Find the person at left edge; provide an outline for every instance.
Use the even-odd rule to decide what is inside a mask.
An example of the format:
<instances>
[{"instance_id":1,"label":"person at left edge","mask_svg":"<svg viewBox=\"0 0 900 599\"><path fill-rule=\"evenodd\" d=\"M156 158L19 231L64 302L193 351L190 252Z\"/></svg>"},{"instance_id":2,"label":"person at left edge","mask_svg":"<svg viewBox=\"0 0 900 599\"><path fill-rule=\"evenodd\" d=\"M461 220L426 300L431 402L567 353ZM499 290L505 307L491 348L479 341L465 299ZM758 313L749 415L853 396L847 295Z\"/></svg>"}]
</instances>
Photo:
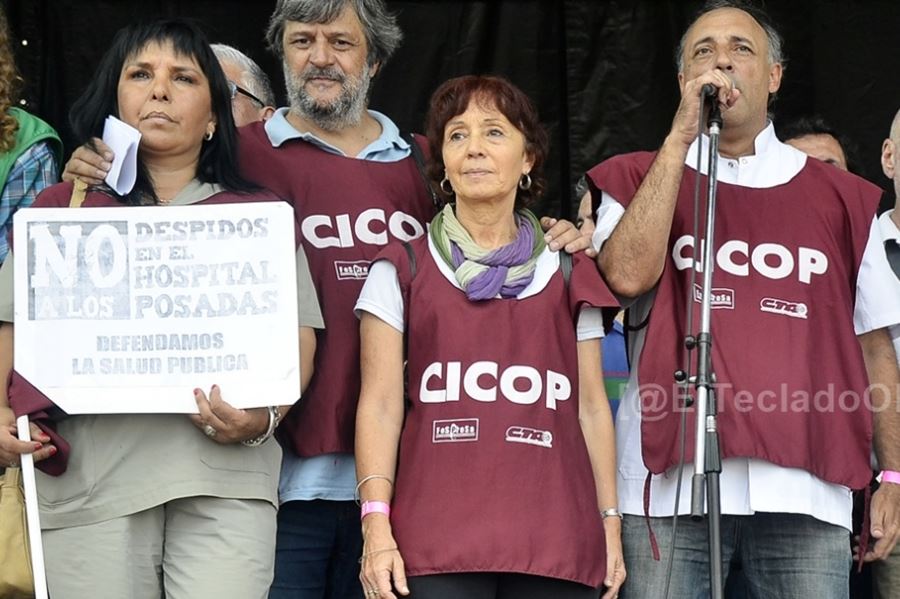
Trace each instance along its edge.
<instances>
[{"instance_id":1,"label":"person at left edge","mask_svg":"<svg viewBox=\"0 0 900 599\"><path fill-rule=\"evenodd\" d=\"M4 10L0 9L0 190L0 260L4 259L8 251L7 236L12 227L12 218L17 209L31 206L39 192L57 181L62 152L62 143L53 128L41 119L13 105L17 99L18 86L21 80L16 68L10 42L10 34Z\"/></svg>"},{"instance_id":2,"label":"person at left edge","mask_svg":"<svg viewBox=\"0 0 900 599\"><path fill-rule=\"evenodd\" d=\"M199 414L89 415L49 418L60 410L13 371L8 399L18 414L29 413L43 427L36 435L39 463L38 487L49 594L66 599L144 597L175 599L264 599L273 578L278 477L281 451L270 433L287 406L239 410L228 405L228 388L195 391ZM135 206L244 203L279 200L270 192L259 190L236 175L235 134L226 79L204 35L193 25L179 20L128 26L117 34L88 87L70 111L74 132L84 142L101 133L106 116L112 113L142 133L138 154L138 178L133 190L122 198L103 185L88 190L83 206ZM303 251L297 251L301 389L312 375L315 340L314 328L323 324ZM12 368L12 259L6 259L0 283L0 351L4 381ZM5 386L0 397L0 458L17 462L19 454L34 450L30 444L17 442ZM73 185L65 182L43 191L35 206L68 207Z\"/></svg>"}]
</instances>

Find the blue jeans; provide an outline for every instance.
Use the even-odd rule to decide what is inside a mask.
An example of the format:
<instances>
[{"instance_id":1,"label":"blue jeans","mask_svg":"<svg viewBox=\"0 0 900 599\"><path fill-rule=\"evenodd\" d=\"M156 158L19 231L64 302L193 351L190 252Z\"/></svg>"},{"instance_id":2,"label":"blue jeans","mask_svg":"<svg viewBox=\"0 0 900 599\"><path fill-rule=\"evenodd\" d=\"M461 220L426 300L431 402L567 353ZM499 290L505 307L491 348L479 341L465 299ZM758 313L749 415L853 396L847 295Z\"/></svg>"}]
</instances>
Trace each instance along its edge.
<instances>
[{"instance_id":1,"label":"blue jeans","mask_svg":"<svg viewBox=\"0 0 900 599\"><path fill-rule=\"evenodd\" d=\"M722 516L722 552L724 577L728 575L730 561L740 561L747 579L746 594L752 599L847 599L851 558L849 531L804 515L772 513L758 513L751 516ZM671 545L671 518L649 518L660 549L660 562L653 559L646 523L643 516L626 516L623 522L624 554L628 577L620 593L620 599L664 598L668 550ZM676 548L669 595L675 599L706 599L709 595L707 524L705 520L697 522L687 516L679 518Z\"/></svg>"},{"instance_id":2,"label":"blue jeans","mask_svg":"<svg viewBox=\"0 0 900 599\"><path fill-rule=\"evenodd\" d=\"M352 501L311 500L285 502L280 508L278 514L274 580L268 599L363 599L363 593L359 578L359 559L362 549L359 506Z\"/></svg>"}]
</instances>

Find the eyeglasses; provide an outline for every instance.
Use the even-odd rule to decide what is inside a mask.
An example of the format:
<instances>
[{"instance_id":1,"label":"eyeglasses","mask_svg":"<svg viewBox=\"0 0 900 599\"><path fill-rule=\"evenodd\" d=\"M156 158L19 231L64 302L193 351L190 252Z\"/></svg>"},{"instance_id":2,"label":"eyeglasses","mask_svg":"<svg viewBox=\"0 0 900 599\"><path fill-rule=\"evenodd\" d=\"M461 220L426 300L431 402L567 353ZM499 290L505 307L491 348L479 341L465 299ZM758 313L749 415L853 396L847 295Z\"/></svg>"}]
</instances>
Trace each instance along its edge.
<instances>
[{"instance_id":1,"label":"eyeglasses","mask_svg":"<svg viewBox=\"0 0 900 599\"><path fill-rule=\"evenodd\" d=\"M234 100L237 94L239 93L247 97L254 102L258 104L261 108L265 107L265 103L253 94L230 80L227 81L230 93L231 100Z\"/></svg>"}]
</instances>

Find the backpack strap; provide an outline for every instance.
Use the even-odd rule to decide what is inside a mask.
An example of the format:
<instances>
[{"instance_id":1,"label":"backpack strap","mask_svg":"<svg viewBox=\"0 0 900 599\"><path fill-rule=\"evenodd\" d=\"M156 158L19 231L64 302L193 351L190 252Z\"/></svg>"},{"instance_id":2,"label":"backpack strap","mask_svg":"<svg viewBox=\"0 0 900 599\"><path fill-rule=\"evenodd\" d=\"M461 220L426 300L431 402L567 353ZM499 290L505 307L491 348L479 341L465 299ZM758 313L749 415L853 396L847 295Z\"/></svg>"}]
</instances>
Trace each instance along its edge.
<instances>
[{"instance_id":1,"label":"backpack strap","mask_svg":"<svg viewBox=\"0 0 900 599\"><path fill-rule=\"evenodd\" d=\"M77 208L81 206L85 199L87 187L88 187L86 182L80 179L76 178L74 182L72 193L70 197L69 207L73 208Z\"/></svg>"},{"instance_id":2,"label":"backpack strap","mask_svg":"<svg viewBox=\"0 0 900 599\"><path fill-rule=\"evenodd\" d=\"M563 275L565 286L568 288L573 268L573 259L571 254L563 250L559 250L560 268Z\"/></svg>"},{"instance_id":3,"label":"backpack strap","mask_svg":"<svg viewBox=\"0 0 900 599\"><path fill-rule=\"evenodd\" d=\"M408 241L403 241L402 243L408 257L410 270L410 284L416 275L417 269L417 262L416 258L415 253L411 245Z\"/></svg>"},{"instance_id":4,"label":"backpack strap","mask_svg":"<svg viewBox=\"0 0 900 599\"><path fill-rule=\"evenodd\" d=\"M415 252L411 244L407 241L402 241L402 245L406 253L408 265L408 270L403 273L402 266L398 264L398 278L404 305L404 319L408 321L411 284L417 273L417 260ZM404 338L407 335L408 323L404 322Z\"/></svg>"},{"instance_id":5,"label":"backpack strap","mask_svg":"<svg viewBox=\"0 0 900 599\"><path fill-rule=\"evenodd\" d=\"M411 401L409 397L408 351L409 339L410 288L417 271L417 261L415 253L411 245L408 241L403 241L402 244L407 254L409 270L408 274L408 278L404 275L398 275L404 304L403 358L404 404L407 411L411 405Z\"/></svg>"},{"instance_id":6,"label":"backpack strap","mask_svg":"<svg viewBox=\"0 0 900 599\"><path fill-rule=\"evenodd\" d=\"M900 278L900 243L893 240L885 240L885 249L889 264L899 280Z\"/></svg>"},{"instance_id":7,"label":"backpack strap","mask_svg":"<svg viewBox=\"0 0 900 599\"><path fill-rule=\"evenodd\" d=\"M412 157L415 163L426 190L429 192L435 211L438 212L442 209L443 203L435 191L427 175L425 158L421 148L418 143L414 134L407 131L400 136L409 143Z\"/></svg>"}]
</instances>

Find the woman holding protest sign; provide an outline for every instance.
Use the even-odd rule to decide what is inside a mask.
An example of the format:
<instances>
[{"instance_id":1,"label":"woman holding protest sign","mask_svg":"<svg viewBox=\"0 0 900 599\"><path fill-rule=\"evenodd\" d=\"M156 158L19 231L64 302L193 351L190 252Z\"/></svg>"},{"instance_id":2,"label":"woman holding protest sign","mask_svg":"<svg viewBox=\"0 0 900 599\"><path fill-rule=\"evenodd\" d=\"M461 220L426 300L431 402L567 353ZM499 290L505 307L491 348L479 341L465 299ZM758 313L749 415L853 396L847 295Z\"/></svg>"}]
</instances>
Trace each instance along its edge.
<instances>
[{"instance_id":1,"label":"woman holding protest sign","mask_svg":"<svg viewBox=\"0 0 900 599\"><path fill-rule=\"evenodd\" d=\"M19 454L33 452L43 472L38 481L49 591L55 597L266 598L273 573L278 478L281 451L271 434L289 406L237 410L227 403L228 388L194 389L198 413L191 416L172 414L64 416L50 401L14 372L8 393L0 393L0 460L6 465L17 463ZM106 117L112 114L141 132L137 181L132 190L121 196L105 185L87 190L82 206L196 205L274 201L273 194L253 188L237 175L235 152L236 137L226 79L202 32L193 24L171 20L127 27L118 33L92 80L70 113L74 130L83 143L101 134ZM297 254L301 389L311 378L315 341L314 330L323 324L302 249ZM0 333L1 377L12 370L12 265L9 259L0 272ZM11 405L17 414L28 413L41 425L33 445L17 442ZM52 187L39 197L36 206L63 207L72 205L73 185L65 183ZM111 343L125 343L124 339L106 339Z\"/></svg>"}]
</instances>

